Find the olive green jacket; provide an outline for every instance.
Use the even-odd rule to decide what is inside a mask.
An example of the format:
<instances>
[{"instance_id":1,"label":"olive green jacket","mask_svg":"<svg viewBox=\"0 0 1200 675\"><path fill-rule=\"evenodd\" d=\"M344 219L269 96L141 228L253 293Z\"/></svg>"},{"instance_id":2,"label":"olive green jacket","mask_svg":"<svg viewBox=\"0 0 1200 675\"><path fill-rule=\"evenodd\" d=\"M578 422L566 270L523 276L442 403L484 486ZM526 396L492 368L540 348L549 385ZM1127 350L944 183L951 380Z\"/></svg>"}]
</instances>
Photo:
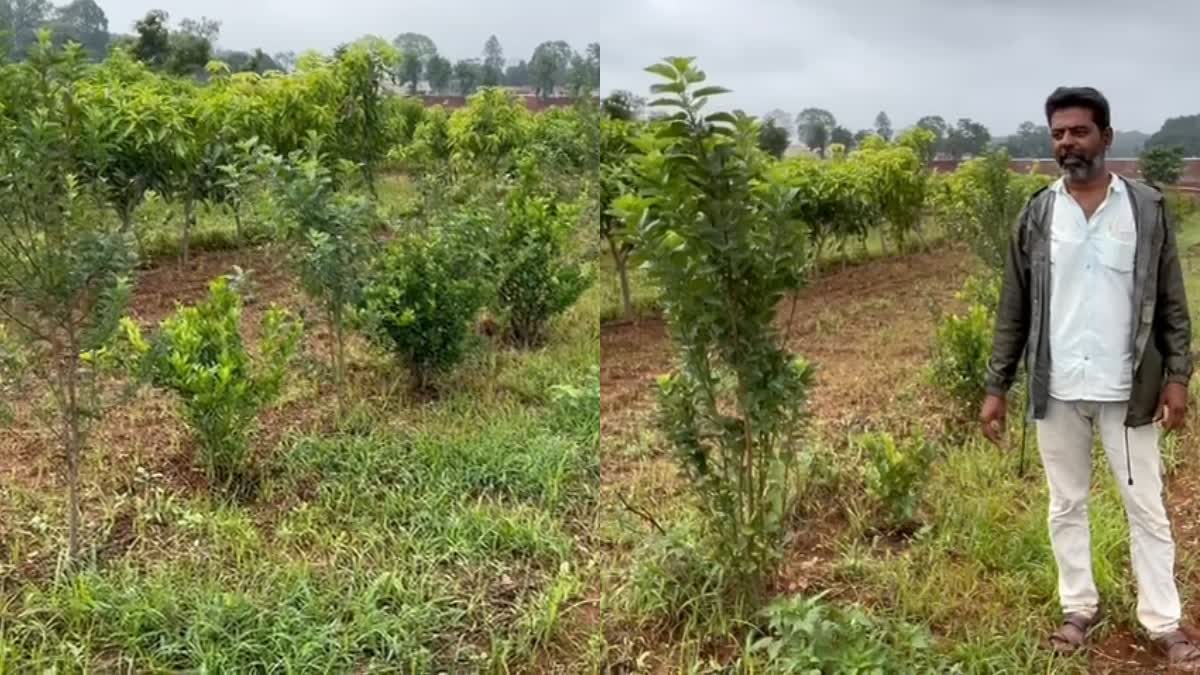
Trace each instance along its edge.
<instances>
[{"instance_id":1,"label":"olive green jacket","mask_svg":"<svg viewBox=\"0 0 1200 675\"><path fill-rule=\"evenodd\" d=\"M1188 383L1192 373L1190 320L1184 282L1175 236L1162 192L1140 181L1122 177L1129 189L1137 232L1134 272L1134 313L1131 335L1134 369L1126 427L1137 427L1152 422L1161 393L1166 382ZM1033 195L1022 210L1010 239L994 334L993 349L986 376L986 392L1004 396L1014 380L1023 354L1029 379L1030 413L1034 419L1043 419L1049 396L1050 355L1049 351L1050 227L1056 193L1045 187Z\"/></svg>"}]
</instances>

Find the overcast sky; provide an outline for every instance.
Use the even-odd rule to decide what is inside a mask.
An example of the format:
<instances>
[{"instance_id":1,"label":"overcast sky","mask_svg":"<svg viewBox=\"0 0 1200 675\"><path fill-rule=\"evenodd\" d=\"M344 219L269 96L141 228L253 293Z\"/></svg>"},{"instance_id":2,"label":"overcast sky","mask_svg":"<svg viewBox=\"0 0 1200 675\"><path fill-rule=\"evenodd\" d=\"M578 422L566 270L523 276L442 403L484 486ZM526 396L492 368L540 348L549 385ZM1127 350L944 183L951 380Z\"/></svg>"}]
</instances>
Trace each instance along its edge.
<instances>
[{"instance_id":1,"label":"overcast sky","mask_svg":"<svg viewBox=\"0 0 1200 675\"><path fill-rule=\"evenodd\" d=\"M582 54L589 42L599 41L598 24L577 18L576 2L565 0L509 0L502 2L476 0L96 0L108 16L110 32L133 34L133 24L153 7L170 13L172 27L181 19L205 16L221 21L219 48L249 50L259 47L272 54L281 51L315 49L328 52L340 44L371 33L390 40L402 32L422 33L433 39L441 53L452 60L480 57L488 35L496 34L510 63L529 58L539 42L563 39Z\"/></svg>"},{"instance_id":2,"label":"overcast sky","mask_svg":"<svg viewBox=\"0 0 1200 675\"><path fill-rule=\"evenodd\" d=\"M657 78L641 70L665 56L694 56L710 81L735 91L711 101L759 116L776 107L794 114L807 107L827 108L850 131L871 127L878 111L886 109L896 130L927 114L940 114L950 122L966 116L986 124L994 135L1008 135L1025 119L1044 124L1042 106L1047 95L1059 84L1096 86L1110 99L1115 129L1156 132L1166 117L1200 113L1200 60L1197 37L1200 27L1200 0L713 0L625 0L607 3L601 39L603 93L624 88L644 97Z\"/></svg>"}]
</instances>

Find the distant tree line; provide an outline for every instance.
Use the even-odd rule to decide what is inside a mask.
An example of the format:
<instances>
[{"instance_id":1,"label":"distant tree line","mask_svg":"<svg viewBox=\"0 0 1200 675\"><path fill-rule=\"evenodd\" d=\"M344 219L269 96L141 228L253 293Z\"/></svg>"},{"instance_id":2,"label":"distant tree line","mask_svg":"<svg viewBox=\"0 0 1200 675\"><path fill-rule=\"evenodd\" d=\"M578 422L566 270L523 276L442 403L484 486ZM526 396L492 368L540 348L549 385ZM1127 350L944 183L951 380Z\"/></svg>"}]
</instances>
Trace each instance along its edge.
<instances>
[{"instance_id":1,"label":"distant tree line","mask_svg":"<svg viewBox=\"0 0 1200 675\"><path fill-rule=\"evenodd\" d=\"M507 60L502 45L495 34L486 40L479 57L451 61L439 53L434 41L427 36L416 33L402 33L392 41L402 58L397 75L397 83L408 86L413 93L423 84L430 93L469 95L481 86L529 87L542 98L558 94L575 95L600 89L600 48L598 43L589 43L582 55L563 40L544 41L536 47L529 59L520 59L515 64Z\"/></svg>"},{"instance_id":2,"label":"distant tree line","mask_svg":"<svg viewBox=\"0 0 1200 675\"><path fill-rule=\"evenodd\" d=\"M94 0L75 0L63 5L54 5L48 0L0 0L0 60L23 61L41 30L50 29L55 45L78 42L90 60L101 61L113 46L125 47L139 60L161 72L207 78L206 65L215 59L224 62L232 72L292 71L299 59L294 50L270 55L261 49L246 51L216 49L221 22L204 17L197 19L185 18L172 27L168 12L153 8L134 24L132 35L112 34L106 14ZM600 56L598 43L589 43L581 54L563 40L546 41L538 45L529 58L509 63L498 38L492 34L485 43L479 57L453 61L440 54L432 38L412 32L399 34L391 41L401 58L390 74L392 83L438 94L470 94L482 86L531 87L540 96L575 95L600 89ZM382 40L371 35L358 40Z\"/></svg>"}]
</instances>

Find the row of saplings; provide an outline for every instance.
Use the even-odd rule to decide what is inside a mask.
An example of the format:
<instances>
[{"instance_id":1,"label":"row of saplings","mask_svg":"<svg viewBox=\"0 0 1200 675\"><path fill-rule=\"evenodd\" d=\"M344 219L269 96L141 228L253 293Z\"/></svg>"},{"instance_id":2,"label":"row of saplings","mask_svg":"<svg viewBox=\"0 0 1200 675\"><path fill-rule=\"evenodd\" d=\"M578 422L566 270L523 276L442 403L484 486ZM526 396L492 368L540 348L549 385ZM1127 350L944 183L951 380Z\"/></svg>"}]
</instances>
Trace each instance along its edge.
<instances>
[{"instance_id":1,"label":"row of saplings","mask_svg":"<svg viewBox=\"0 0 1200 675\"><path fill-rule=\"evenodd\" d=\"M508 192L502 208L460 206L441 210L424 223L379 241L373 234L373 207L368 200L339 191L337 176L313 159L286 167L280 189L284 208L296 226L289 244L302 286L322 312L332 336L331 353L339 417L343 409L344 348L346 331L357 330L398 358L409 370L414 389L431 391L436 377L463 361L482 310L489 309L503 319L508 337L520 346L534 347L546 340L550 320L570 307L590 284L591 272L570 255L569 244L583 211L579 203L563 203L530 187L539 181L519 180ZM236 277L214 279L204 302L180 308L148 337L127 317L116 341L102 352L112 366L176 395L214 488L237 495L252 485L248 434L260 412L278 398L289 366L301 343L301 322L287 309L272 307L263 315L256 357L247 350L240 328L242 302Z\"/></svg>"}]
</instances>

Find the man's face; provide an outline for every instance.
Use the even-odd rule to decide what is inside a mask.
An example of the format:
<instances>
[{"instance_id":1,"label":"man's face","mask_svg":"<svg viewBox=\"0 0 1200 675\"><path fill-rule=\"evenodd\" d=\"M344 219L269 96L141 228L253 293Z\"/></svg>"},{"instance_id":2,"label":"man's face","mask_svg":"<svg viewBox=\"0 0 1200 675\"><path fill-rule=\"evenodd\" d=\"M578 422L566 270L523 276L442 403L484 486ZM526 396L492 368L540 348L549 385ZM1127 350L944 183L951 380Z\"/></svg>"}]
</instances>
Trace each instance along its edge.
<instances>
[{"instance_id":1,"label":"man's face","mask_svg":"<svg viewBox=\"0 0 1200 675\"><path fill-rule=\"evenodd\" d=\"M1050 121L1051 134L1055 158L1059 164L1073 180L1081 181L1093 178L1102 170L1103 157L1111 138L1111 131L1101 131L1095 122L1092 113L1089 109L1078 107L1060 109L1053 114Z\"/></svg>"}]
</instances>

